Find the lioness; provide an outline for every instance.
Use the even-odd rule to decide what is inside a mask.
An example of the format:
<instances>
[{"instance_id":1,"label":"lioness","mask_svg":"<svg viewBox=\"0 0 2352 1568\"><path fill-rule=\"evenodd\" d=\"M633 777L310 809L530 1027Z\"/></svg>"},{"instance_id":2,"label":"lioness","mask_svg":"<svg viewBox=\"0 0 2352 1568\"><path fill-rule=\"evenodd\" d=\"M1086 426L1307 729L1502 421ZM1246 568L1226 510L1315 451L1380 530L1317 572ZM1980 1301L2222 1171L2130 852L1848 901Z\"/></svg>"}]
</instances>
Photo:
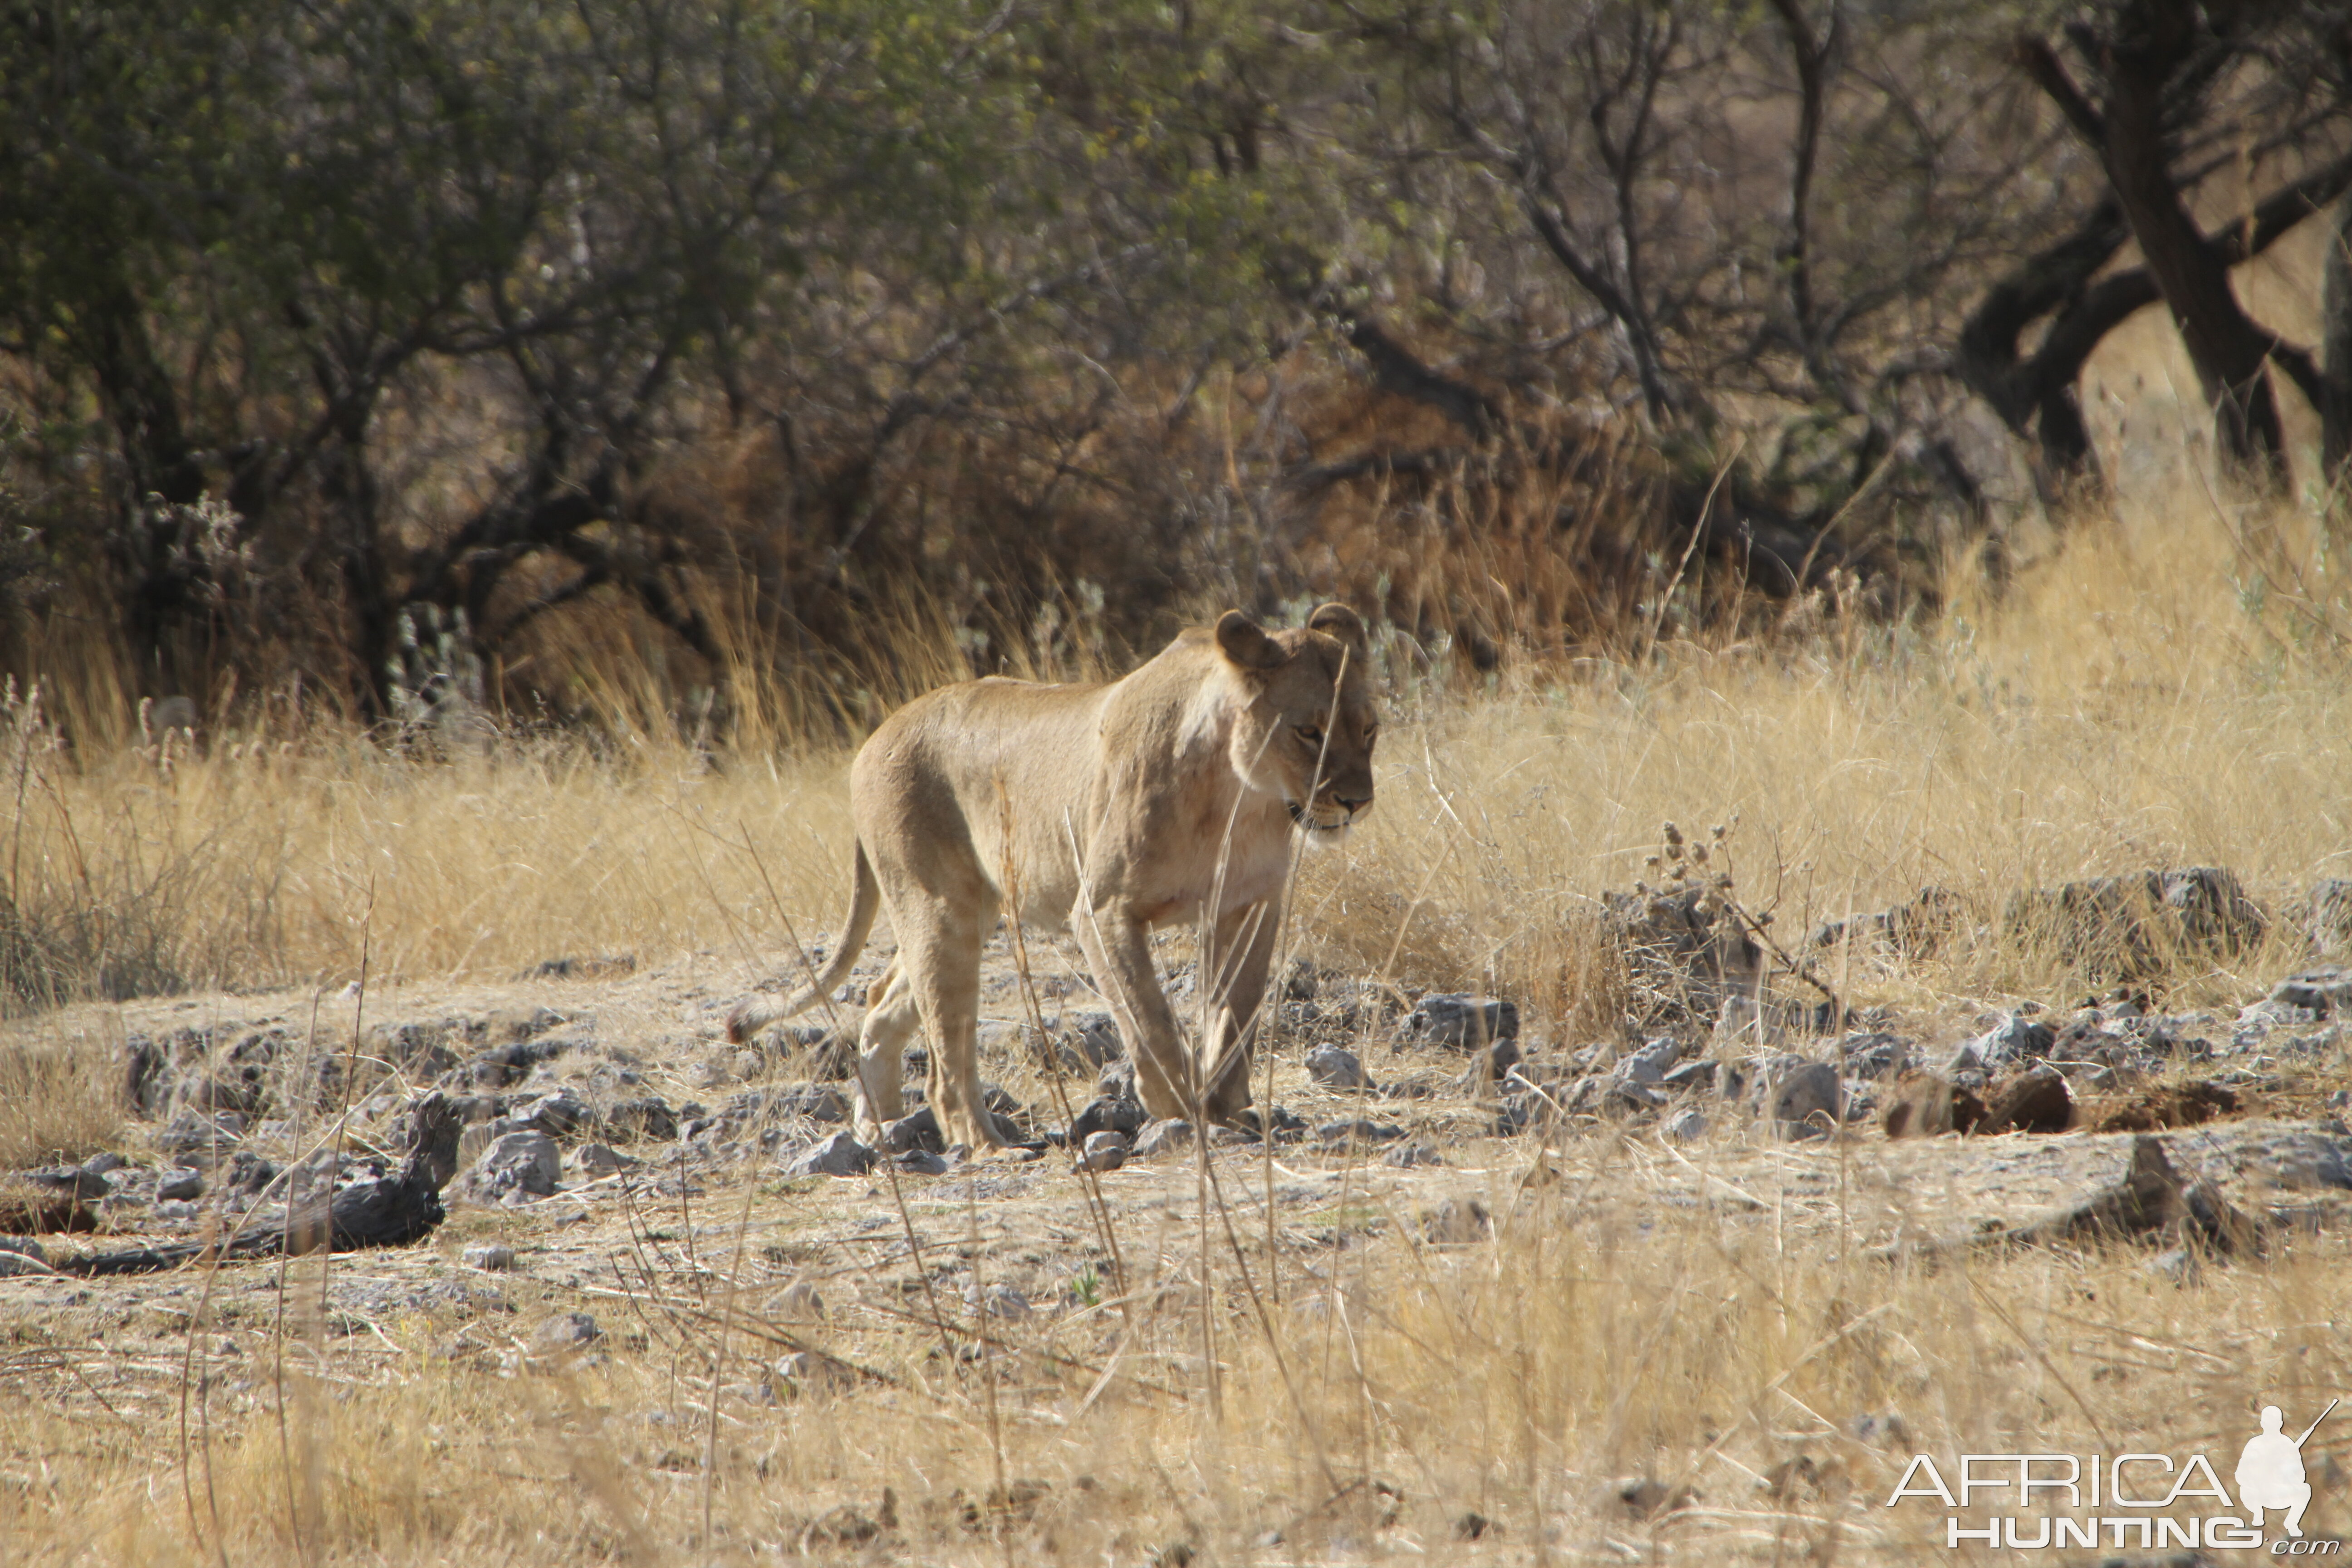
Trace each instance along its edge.
<instances>
[{"instance_id":1,"label":"lioness","mask_svg":"<svg viewBox=\"0 0 2352 1568\"><path fill-rule=\"evenodd\" d=\"M1136 1065L1139 1093L1151 1115L1230 1121L1248 1104L1252 1033L1274 949L1293 832L1332 841L1370 809L1377 717L1369 689L1366 627L1352 609L1332 603L1315 610L1305 629L1269 632L1238 610L1226 612L1213 631L1189 629L1142 668L1112 683L1046 685L994 678L941 688L898 710L862 746L851 769L856 871L847 926L825 972L782 1005L743 1004L729 1020L735 1040L805 1008L844 983L881 908L887 908L899 952L874 989L860 1035L856 1124L868 1137L902 1112L899 1053L920 1020L932 1040L927 1094L945 1141L981 1150L1004 1142L982 1104L975 1046L981 949L1008 902L1027 932L1074 931ZM1201 978L1215 1026L1197 1062L1187 1053L1150 957L1150 931L1195 920L1207 931Z\"/></svg>"}]
</instances>

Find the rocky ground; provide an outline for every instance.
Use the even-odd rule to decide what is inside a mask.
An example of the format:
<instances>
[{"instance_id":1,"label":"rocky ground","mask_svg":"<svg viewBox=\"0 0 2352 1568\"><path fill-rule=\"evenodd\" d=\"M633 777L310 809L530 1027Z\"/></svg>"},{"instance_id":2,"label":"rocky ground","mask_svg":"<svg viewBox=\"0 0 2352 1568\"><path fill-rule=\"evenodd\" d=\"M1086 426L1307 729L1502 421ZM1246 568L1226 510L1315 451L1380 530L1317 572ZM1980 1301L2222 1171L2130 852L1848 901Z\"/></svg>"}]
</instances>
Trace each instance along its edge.
<instances>
[{"instance_id":1,"label":"rocky ground","mask_svg":"<svg viewBox=\"0 0 2352 1568\"><path fill-rule=\"evenodd\" d=\"M898 1312L918 1289L971 1318L1050 1325L1098 1310L1108 1219L1141 1258L1199 1220L1204 1182L1275 1212L1267 1226L1306 1258L1370 1231L1403 1229L1443 1247L1516 1223L1530 1187L1561 1185L1579 1215L1638 1234L1662 1215L1696 1211L1886 1255L2117 1236L2177 1281L2283 1235L2338 1231L2352 1216L2352 1130L2347 1130L2352 973L2320 954L2228 1007L2176 1013L2129 982L2097 998L1911 1024L1895 1016L1828 1017L1814 1002L1761 1002L1751 961L1689 899L1648 895L1626 918L1627 971L1654 1026L1608 1043L1546 1039L1507 998L1406 993L1300 962L1285 973L1269 1030L1273 1133L1194 1129L1144 1119L1107 1016L1069 952L1040 952L1025 984L1000 940L988 955L982 1052L995 1109L1025 1146L985 1158L941 1147L919 1109L923 1056L908 1053L909 1116L870 1147L846 1125L856 994L889 957L870 950L831 1020L812 1017L740 1047L726 1041L729 967L707 957L642 968L624 958L556 961L503 985L337 994L213 995L77 1009L37 1025L120 1064L125 1121L111 1148L75 1168L29 1173L0 1191L0 1229L42 1233L0 1241L0 1332L24 1349L0 1359L0 1380L72 1407L161 1415L183 1384L192 1344L234 1390L251 1386L285 1302L278 1268L157 1267L316 1246L327 1197L438 1191L419 1234L336 1257L321 1307L347 1354L405 1354L421 1331L438 1352L507 1373L554 1353L647 1343L645 1299L655 1274L719 1273L761 1288L771 1327ZM856 1374L843 1335L784 1327L767 1334L729 1387L755 1405Z\"/></svg>"}]
</instances>

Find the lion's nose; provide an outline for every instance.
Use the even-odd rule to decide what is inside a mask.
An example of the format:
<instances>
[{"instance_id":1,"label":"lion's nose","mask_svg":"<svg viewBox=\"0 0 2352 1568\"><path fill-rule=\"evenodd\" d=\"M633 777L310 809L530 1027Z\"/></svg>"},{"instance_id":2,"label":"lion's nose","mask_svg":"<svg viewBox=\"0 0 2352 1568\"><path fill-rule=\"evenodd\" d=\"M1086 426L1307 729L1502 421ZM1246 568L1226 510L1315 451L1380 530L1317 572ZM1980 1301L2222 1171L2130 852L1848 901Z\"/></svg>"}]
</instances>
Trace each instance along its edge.
<instances>
[{"instance_id":1,"label":"lion's nose","mask_svg":"<svg viewBox=\"0 0 2352 1568\"><path fill-rule=\"evenodd\" d=\"M1352 815L1370 803L1372 798L1370 795L1361 797L1352 798L1334 793L1333 801Z\"/></svg>"}]
</instances>

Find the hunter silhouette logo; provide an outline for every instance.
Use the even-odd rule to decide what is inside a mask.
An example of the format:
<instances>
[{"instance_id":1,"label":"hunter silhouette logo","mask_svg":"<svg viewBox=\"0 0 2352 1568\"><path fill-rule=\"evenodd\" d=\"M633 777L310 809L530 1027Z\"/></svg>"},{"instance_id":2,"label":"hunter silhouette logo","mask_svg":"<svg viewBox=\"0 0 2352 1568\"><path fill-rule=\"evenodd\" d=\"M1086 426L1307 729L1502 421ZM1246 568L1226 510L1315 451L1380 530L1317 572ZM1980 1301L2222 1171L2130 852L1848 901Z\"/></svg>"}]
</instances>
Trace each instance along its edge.
<instances>
[{"instance_id":1,"label":"hunter silhouette logo","mask_svg":"<svg viewBox=\"0 0 2352 1568\"><path fill-rule=\"evenodd\" d=\"M2305 1446L2341 1402L2336 1398L2298 1436L2288 1436L2280 1406L2263 1406L2259 1431L2243 1443L2233 1475L2236 1500L2206 1455L2011 1453L1961 1454L1951 1483L1930 1455L1916 1454L1885 1505L1890 1509L1908 1499L1936 1499L1947 1509L1945 1544L1952 1549L1972 1541L2011 1551L2136 1546L2144 1552L2175 1546L2203 1551L2265 1551L2273 1556L2336 1556L2344 1549L2340 1540L2305 1538L2302 1521L2314 1494L2305 1462ZM1970 1526L1963 1514L1989 1504L2004 1510ZM2283 1535L2267 1541L2263 1529L2265 1514L2275 1515Z\"/></svg>"},{"instance_id":2,"label":"hunter silhouette logo","mask_svg":"<svg viewBox=\"0 0 2352 1568\"><path fill-rule=\"evenodd\" d=\"M2332 1402L2300 1436L2290 1440L2283 1433L2283 1413L2277 1405L2265 1405L2261 1413L2261 1432L2246 1442L2234 1475L2250 1528L2261 1529L2264 1510L2285 1510L2284 1527L2292 1538L2302 1538L2301 1520L2311 1496L2301 1453L2303 1445L2341 1399Z\"/></svg>"}]
</instances>

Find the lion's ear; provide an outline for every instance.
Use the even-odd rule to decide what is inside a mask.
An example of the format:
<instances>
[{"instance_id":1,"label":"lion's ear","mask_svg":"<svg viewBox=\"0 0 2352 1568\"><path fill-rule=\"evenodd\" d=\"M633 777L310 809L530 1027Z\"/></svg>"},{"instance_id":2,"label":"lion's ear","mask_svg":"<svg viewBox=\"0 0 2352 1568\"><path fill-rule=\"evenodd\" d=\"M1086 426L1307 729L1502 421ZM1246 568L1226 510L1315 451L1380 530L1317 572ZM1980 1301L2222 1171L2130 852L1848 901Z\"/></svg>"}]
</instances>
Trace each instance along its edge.
<instances>
[{"instance_id":1,"label":"lion's ear","mask_svg":"<svg viewBox=\"0 0 2352 1568\"><path fill-rule=\"evenodd\" d=\"M1267 670L1284 663L1287 656L1271 636L1259 625L1239 610L1229 610L1220 618L1215 628L1215 637L1221 650L1231 662L1244 669Z\"/></svg>"},{"instance_id":2,"label":"lion's ear","mask_svg":"<svg viewBox=\"0 0 2352 1568\"><path fill-rule=\"evenodd\" d=\"M1360 660L1368 655L1369 649L1367 628L1360 616L1349 606L1337 603L1327 603L1314 611L1307 623L1308 629L1333 637L1349 647Z\"/></svg>"}]
</instances>

